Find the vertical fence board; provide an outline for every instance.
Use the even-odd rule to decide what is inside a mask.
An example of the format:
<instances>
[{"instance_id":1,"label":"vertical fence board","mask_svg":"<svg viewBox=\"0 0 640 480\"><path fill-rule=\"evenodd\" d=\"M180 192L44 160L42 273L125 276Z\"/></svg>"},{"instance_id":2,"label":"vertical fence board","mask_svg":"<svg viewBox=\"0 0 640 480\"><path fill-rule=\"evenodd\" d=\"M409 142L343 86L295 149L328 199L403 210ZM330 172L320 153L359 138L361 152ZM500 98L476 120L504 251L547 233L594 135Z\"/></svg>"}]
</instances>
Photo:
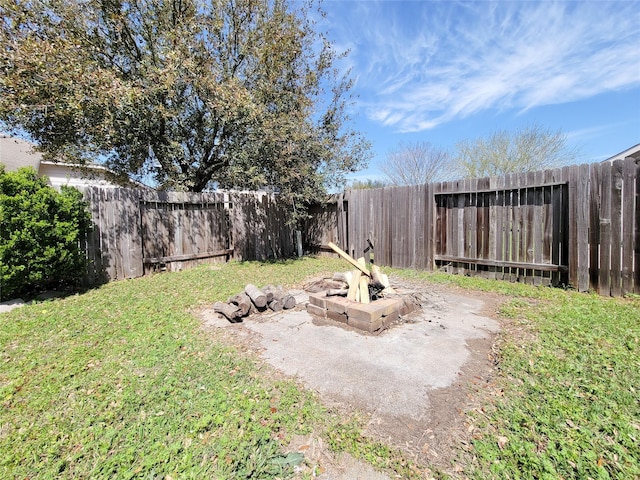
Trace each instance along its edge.
<instances>
[{"instance_id":1,"label":"vertical fence board","mask_svg":"<svg viewBox=\"0 0 640 480\"><path fill-rule=\"evenodd\" d=\"M553 233L552 227L553 227L552 209L551 204L552 187L548 186L545 186L543 190L543 210L542 214L543 222L542 258L542 263L551 263L551 248ZM551 170L545 170L543 177L543 182L547 185L552 184L552 179ZM543 275L543 284L548 285L551 283L551 273L546 271Z\"/></svg>"},{"instance_id":2,"label":"vertical fence board","mask_svg":"<svg viewBox=\"0 0 640 480\"><path fill-rule=\"evenodd\" d=\"M539 187L543 182L543 172L542 171L534 173L534 181L533 194L534 198L533 213L533 223L532 227L533 231L532 245L533 249L533 261L538 264L542 263L543 231L543 187ZM532 270L534 285L542 285L542 274L534 270Z\"/></svg>"},{"instance_id":3,"label":"vertical fence board","mask_svg":"<svg viewBox=\"0 0 640 480\"><path fill-rule=\"evenodd\" d=\"M640 294L640 165L636 165L635 170L636 174L635 179L635 217L634 240L634 291L636 294Z\"/></svg>"},{"instance_id":4,"label":"vertical fence board","mask_svg":"<svg viewBox=\"0 0 640 480\"><path fill-rule=\"evenodd\" d=\"M552 263L557 265L566 264L566 260L562 256L562 246L565 224L563 204L563 192L566 187L560 184L562 181L562 175L560 169L554 169L551 174L552 182L557 185L552 186L551 199L551 208L553 219L553 235L551 249ZM551 281L553 285L559 285L563 280L562 275L558 272L553 272Z\"/></svg>"},{"instance_id":5,"label":"vertical fence board","mask_svg":"<svg viewBox=\"0 0 640 480\"><path fill-rule=\"evenodd\" d=\"M503 176L497 178L496 183L497 192L495 206L496 211L495 222L495 239L496 261L505 261L505 231L504 233L505 225L505 177ZM501 280L504 279L505 271L505 267L497 268L497 278Z\"/></svg>"},{"instance_id":6,"label":"vertical fence board","mask_svg":"<svg viewBox=\"0 0 640 480\"><path fill-rule=\"evenodd\" d=\"M434 221L434 211L435 207L434 202L434 195L433 184L425 184L423 192L425 203L425 244L424 248L426 253L425 258L425 268L428 270L433 270L435 264L434 259L434 232L435 228Z\"/></svg>"},{"instance_id":7,"label":"vertical fence board","mask_svg":"<svg viewBox=\"0 0 640 480\"><path fill-rule=\"evenodd\" d=\"M489 188L493 191L488 194L488 224L487 235L488 255L488 259L493 260L497 260L496 225L496 194L495 190L497 186L497 181L495 177L491 177L489 180ZM496 279L497 277L497 267L493 266L488 266L489 278Z\"/></svg>"},{"instance_id":8,"label":"vertical fence board","mask_svg":"<svg viewBox=\"0 0 640 480\"><path fill-rule=\"evenodd\" d=\"M589 276L590 288L599 293L599 275L600 267L599 263L600 251L600 219L601 197L601 171L602 167L600 163L591 165L590 170L589 215Z\"/></svg>"},{"instance_id":9,"label":"vertical fence board","mask_svg":"<svg viewBox=\"0 0 640 480\"><path fill-rule=\"evenodd\" d=\"M578 201L579 178L577 166L563 167L563 177L565 175L569 184L568 201L568 223L569 227L568 238L568 251L569 257L568 261L569 269L569 284L577 288L579 284L578 273L579 258L578 235L578 208L579 210Z\"/></svg>"},{"instance_id":10,"label":"vertical fence board","mask_svg":"<svg viewBox=\"0 0 640 480\"><path fill-rule=\"evenodd\" d=\"M577 250L577 287L579 291L584 292L589 289L589 231L588 227L589 221L589 165L582 165L575 169L578 176L577 182L576 203L576 238L575 243Z\"/></svg>"},{"instance_id":11,"label":"vertical fence board","mask_svg":"<svg viewBox=\"0 0 640 480\"><path fill-rule=\"evenodd\" d=\"M526 217L524 229L526 237L525 244L525 263L534 263L534 232L535 190L534 186L535 182L535 172L530 172L525 175L526 194L525 192L526 205L525 209ZM525 269L525 282L531 284L533 283L533 269Z\"/></svg>"},{"instance_id":12,"label":"vertical fence board","mask_svg":"<svg viewBox=\"0 0 640 480\"><path fill-rule=\"evenodd\" d=\"M599 220L600 226L600 244L599 271L598 290L601 295L610 295L610 278L611 266L610 262L611 248L611 191L612 169L611 164L602 164L602 170L601 174L602 183L601 193L600 216Z\"/></svg>"},{"instance_id":13,"label":"vertical fence board","mask_svg":"<svg viewBox=\"0 0 640 480\"><path fill-rule=\"evenodd\" d=\"M611 201L611 251L610 292L612 296L621 296L621 264L622 260L621 255L621 246L622 214L623 160L616 160L612 166Z\"/></svg>"},{"instance_id":14,"label":"vertical fence board","mask_svg":"<svg viewBox=\"0 0 640 480\"><path fill-rule=\"evenodd\" d=\"M622 270L621 295L634 292L633 281L633 258L634 212L636 169L635 161L631 158L624 160L622 176L623 181L622 190L622 199L623 203L622 210Z\"/></svg>"}]
</instances>

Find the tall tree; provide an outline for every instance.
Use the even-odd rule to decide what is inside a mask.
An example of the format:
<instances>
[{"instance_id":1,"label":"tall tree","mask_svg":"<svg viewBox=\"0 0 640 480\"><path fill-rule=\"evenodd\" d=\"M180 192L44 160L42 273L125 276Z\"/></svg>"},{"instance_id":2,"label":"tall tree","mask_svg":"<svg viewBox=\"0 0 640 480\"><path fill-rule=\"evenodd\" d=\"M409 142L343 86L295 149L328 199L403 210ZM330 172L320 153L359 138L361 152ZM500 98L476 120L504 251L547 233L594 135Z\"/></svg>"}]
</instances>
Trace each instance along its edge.
<instances>
[{"instance_id":1,"label":"tall tree","mask_svg":"<svg viewBox=\"0 0 640 480\"><path fill-rule=\"evenodd\" d=\"M428 142L417 142L406 144L401 144L387 154L386 163L381 165L381 169L389 180L392 185L415 185L437 181L446 178L450 161L448 153Z\"/></svg>"},{"instance_id":2,"label":"tall tree","mask_svg":"<svg viewBox=\"0 0 640 480\"><path fill-rule=\"evenodd\" d=\"M314 5L277 0L0 0L2 19L0 23L0 121L10 128L28 132L47 158L77 161L100 158L117 172L140 178L151 176L161 188L199 192L211 186L252 188L268 186L278 190L290 202L311 198L329 185L341 184L344 173L360 169L368 158L368 143L351 128L345 109L350 101L351 78L337 74L337 54L328 40L314 31Z\"/></svg>"},{"instance_id":3,"label":"tall tree","mask_svg":"<svg viewBox=\"0 0 640 480\"><path fill-rule=\"evenodd\" d=\"M536 171L548 168L553 168L574 161L578 155L578 151L568 147L566 136L560 131L553 131L536 124L514 131L503 130L498 131L487 137L468 141L463 141L457 144L455 163L458 174L465 178L477 178L504 175L510 173L520 173Z\"/></svg>"}]
</instances>

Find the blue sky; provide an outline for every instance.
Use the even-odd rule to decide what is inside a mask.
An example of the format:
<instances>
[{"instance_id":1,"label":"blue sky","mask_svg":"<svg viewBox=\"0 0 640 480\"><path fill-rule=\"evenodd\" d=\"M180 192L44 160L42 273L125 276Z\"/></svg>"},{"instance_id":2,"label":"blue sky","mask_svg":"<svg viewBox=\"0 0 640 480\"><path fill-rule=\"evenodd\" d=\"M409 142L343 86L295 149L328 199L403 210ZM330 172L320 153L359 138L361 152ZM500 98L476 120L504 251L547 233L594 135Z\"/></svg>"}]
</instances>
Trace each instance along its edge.
<instances>
[{"instance_id":1,"label":"blue sky","mask_svg":"<svg viewBox=\"0 0 640 480\"><path fill-rule=\"evenodd\" d=\"M356 98L350 113L356 126L372 143L374 156L368 169L350 176L351 179L385 179L377 168L390 150L402 143L427 141L443 149L453 148L457 142L488 135L498 130L511 130L535 124L566 134L569 146L580 149L579 164L603 160L640 142L640 1L503 2L405 1L365 1L325 0L322 7L327 16L317 24L339 50L349 50L351 54L339 65L343 69L351 68Z\"/></svg>"}]
</instances>

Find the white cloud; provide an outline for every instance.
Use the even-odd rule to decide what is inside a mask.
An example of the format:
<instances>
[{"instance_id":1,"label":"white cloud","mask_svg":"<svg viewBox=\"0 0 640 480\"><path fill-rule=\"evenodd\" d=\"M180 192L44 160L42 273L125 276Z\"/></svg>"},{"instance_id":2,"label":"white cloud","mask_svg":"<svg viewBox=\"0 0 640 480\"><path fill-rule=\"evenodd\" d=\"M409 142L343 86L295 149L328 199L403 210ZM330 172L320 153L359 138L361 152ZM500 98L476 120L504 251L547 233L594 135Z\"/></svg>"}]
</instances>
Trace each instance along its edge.
<instances>
[{"instance_id":1,"label":"white cloud","mask_svg":"<svg viewBox=\"0 0 640 480\"><path fill-rule=\"evenodd\" d=\"M630 2L489 2L469 3L431 2L347 2L341 7L349 24L342 40L351 39L354 73L358 76L362 102L371 119L403 132L418 131L489 109L530 109L538 106L575 101L608 91L625 89L640 85L640 43L637 31L640 3L635 0ZM349 15L354 7L357 14Z\"/></svg>"}]
</instances>

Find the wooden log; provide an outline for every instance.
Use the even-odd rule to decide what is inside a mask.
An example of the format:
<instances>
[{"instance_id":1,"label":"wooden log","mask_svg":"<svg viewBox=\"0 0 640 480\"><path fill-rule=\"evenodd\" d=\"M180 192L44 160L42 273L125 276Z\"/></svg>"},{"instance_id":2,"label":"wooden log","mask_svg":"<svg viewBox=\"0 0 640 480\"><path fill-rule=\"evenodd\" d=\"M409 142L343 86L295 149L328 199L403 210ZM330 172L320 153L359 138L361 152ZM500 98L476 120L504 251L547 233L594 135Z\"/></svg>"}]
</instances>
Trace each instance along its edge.
<instances>
[{"instance_id":1,"label":"wooden log","mask_svg":"<svg viewBox=\"0 0 640 480\"><path fill-rule=\"evenodd\" d=\"M366 268L366 264L364 262L361 264L333 243L329 241L328 245L331 249L343 258L360 270L364 274L367 276L371 276L371 272Z\"/></svg>"},{"instance_id":2,"label":"wooden log","mask_svg":"<svg viewBox=\"0 0 640 480\"><path fill-rule=\"evenodd\" d=\"M269 301L268 306L272 311L277 312L283 310L284 306L281 300L279 299L275 299L275 297L270 303Z\"/></svg>"},{"instance_id":3,"label":"wooden log","mask_svg":"<svg viewBox=\"0 0 640 480\"><path fill-rule=\"evenodd\" d=\"M348 285L353 275L354 274L350 271L346 271L348 272L335 272L333 275L332 280L336 281L340 281L343 282Z\"/></svg>"},{"instance_id":4,"label":"wooden log","mask_svg":"<svg viewBox=\"0 0 640 480\"><path fill-rule=\"evenodd\" d=\"M329 296L346 296L348 293L348 289L330 289L326 291L326 295Z\"/></svg>"},{"instance_id":5,"label":"wooden log","mask_svg":"<svg viewBox=\"0 0 640 480\"><path fill-rule=\"evenodd\" d=\"M261 288L262 292L266 295L267 299L267 304L271 303L276 297L276 295L278 292L278 288L273 285L268 285L266 286ZM280 289L281 291L281 286Z\"/></svg>"},{"instance_id":6,"label":"wooden log","mask_svg":"<svg viewBox=\"0 0 640 480\"><path fill-rule=\"evenodd\" d=\"M360 280L362 273L358 270L356 270L351 273L353 273L351 281L349 284L349 290L348 288L347 298L351 300L356 300L357 294L359 287Z\"/></svg>"},{"instance_id":7,"label":"wooden log","mask_svg":"<svg viewBox=\"0 0 640 480\"><path fill-rule=\"evenodd\" d=\"M267 304L267 298L263 291L259 289L259 288L252 284L245 285L245 292L251 299L254 305L258 308L264 308Z\"/></svg>"},{"instance_id":8,"label":"wooden log","mask_svg":"<svg viewBox=\"0 0 640 480\"><path fill-rule=\"evenodd\" d=\"M382 272L378 266L374 264L375 265L371 265L371 278L372 282L371 283L375 286L380 289L382 289L388 286L384 284L382 276Z\"/></svg>"},{"instance_id":9,"label":"wooden log","mask_svg":"<svg viewBox=\"0 0 640 480\"><path fill-rule=\"evenodd\" d=\"M249 296L245 293L241 293L233 296L229 298L228 303L236 305L239 309L240 316L244 316L248 315L251 309L252 302Z\"/></svg>"},{"instance_id":10,"label":"wooden log","mask_svg":"<svg viewBox=\"0 0 640 480\"><path fill-rule=\"evenodd\" d=\"M285 295L282 300L281 300L283 304L283 308L287 310L287 309L291 309L295 307L297 303L296 299L293 295L289 294L285 294Z\"/></svg>"},{"instance_id":11,"label":"wooden log","mask_svg":"<svg viewBox=\"0 0 640 480\"><path fill-rule=\"evenodd\" d=\"M216 302L213 306L213 310L218 313L224 315L228 320L232 322L236 322L238 317L239 310L237 306L226 303L220 302Z\"/></svg>"}]
</instances>

